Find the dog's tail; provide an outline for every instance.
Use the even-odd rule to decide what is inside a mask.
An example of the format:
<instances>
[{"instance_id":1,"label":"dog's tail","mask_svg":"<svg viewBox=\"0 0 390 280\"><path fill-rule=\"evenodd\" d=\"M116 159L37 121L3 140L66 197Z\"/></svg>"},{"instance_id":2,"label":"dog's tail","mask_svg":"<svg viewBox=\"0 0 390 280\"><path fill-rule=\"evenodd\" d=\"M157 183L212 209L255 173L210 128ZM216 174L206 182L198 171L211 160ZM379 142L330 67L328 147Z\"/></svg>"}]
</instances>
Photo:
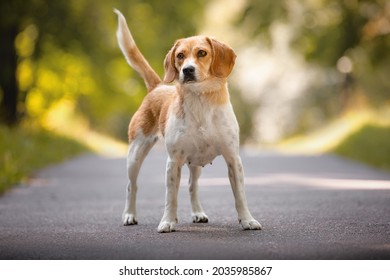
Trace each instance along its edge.
<instances>
[{"instance_id":1,"label":"dog's tail","mask_svg":"<svg viewBox=\"0 0 390 280\"><path fill-rule=\"evenodd\" d=\"M125 18L119 10L115 9L114 8L114 12L118 15L118 29L116 34L119 46L127 61L132 68L139 73L144 80L148 91L149 92L155 88L161 82L160 78L149 64L140 51L136 45L134 40L127 25Z\"/></svg>"}]
</instances>

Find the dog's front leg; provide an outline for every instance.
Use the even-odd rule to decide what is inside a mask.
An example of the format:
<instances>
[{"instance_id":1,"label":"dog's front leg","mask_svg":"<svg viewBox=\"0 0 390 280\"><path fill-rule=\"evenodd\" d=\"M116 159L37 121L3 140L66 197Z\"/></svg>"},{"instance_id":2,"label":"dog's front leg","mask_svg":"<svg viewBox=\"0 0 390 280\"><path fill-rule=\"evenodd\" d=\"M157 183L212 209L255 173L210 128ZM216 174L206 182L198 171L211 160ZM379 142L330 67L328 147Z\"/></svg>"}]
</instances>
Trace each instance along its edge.
<instances>
[{"instance_id":1,"label":"dog's front leg","mask_svg":"<svg viewBox=\"0 0 390 280\"><path fill-rule=\"evenodd\" d=\"M170 232L175 231L175 227L177 222L178 222L177 217L177 201L178 191L180 183L181 171L181 166L178 162L168 159L166 169L166 193L165 208L163 218L162 218L158 227L158 232Z\"/></svg>"},{"instance_id":2,"label":"dog's front leg","mask_svg":"<svg viewBox=\"0 0 390 280\"><path fill-rule=\"evenodd\" d=\"M203 209L200 202L198 195L198 180L201 173L201 167L199 166L189 166L190 171L189 186L189 190L191 199L192 215L192 219L194 223L206 223L208 222L208 218Z\"/></svg>"},{"instance_id":3,"label":"dog's front leg","mask_svg":"<svg viewBox=\"0 0 390 280\"><path fill-rule=\"evenodd\" d=\"M235 155L233 156L225 156L225 159L228 166L228 172L229 178L235 199L235 203L236 209L238 213L238 220L242 227L246 230L257 230L262 228L259 222L253 218L248 208L247 203L244 187L244 176L242 164L239 155Z\"/></svg>"}]
</instances>

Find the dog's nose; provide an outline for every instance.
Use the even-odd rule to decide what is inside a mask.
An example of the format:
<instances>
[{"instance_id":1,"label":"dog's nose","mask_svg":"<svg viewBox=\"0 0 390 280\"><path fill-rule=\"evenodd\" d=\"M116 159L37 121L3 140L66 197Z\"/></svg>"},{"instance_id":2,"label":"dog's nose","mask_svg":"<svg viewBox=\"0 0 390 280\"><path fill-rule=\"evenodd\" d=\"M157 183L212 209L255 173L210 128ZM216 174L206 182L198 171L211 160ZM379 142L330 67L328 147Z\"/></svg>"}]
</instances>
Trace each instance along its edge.
<instances>
[{"instance_id":1,"label":"dog's nose","mask_svg":"<svg viewBox=\"0 0 390 280\"><path fill-rule=\"evenodd\" d=\"M183 67L183 71L184 75L193 75L195 72L195 67L193 66L188 66L184 68Z\"/></svg>"}]
</instances>

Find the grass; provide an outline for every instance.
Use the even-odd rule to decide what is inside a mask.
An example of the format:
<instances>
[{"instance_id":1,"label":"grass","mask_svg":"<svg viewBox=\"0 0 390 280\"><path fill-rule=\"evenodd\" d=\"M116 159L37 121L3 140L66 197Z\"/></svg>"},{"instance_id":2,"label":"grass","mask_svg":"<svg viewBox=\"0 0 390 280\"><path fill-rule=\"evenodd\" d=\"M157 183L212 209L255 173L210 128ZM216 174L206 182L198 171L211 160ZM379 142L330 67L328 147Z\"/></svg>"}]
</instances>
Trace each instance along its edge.
<instances>
[{"instance_id":1,"label":"grass","mask_svg":"<svg viewBox=\"0 0 390 280\"><path fill-rule=\"evenodd\" d=\"M390 103L380 108L375 109L369 108L359 108L347 112L338 118L330 122L325 126L305 135L300 135L286 140L279 144L276 148L287 153L311 154L326 153L332 153L376 167L385 170L390 171Z\"/></svg>"},{"instance_id":2,"label":"grass","mask_svg":"<svg viewBox=\"0 0 390 280\"><path fill-rule=\"evenodd\" d=\"M51 164L60 162L71 157L82 153L88 151L85 145L81 144L75 140L62 136L50 131L37 126L23 124L19 127L11 128L5 127L0 125L0 194L2 194L13 185L17 184L29 176L35 171L43 167Z\"/></svg>"},{"instance_id":3,"label":"grass","mask_svg":"<svg viewBox=\"0 0 390 280\"><path fill-rule=\"evenodd\" d=\"M371 111L365 110L360 111L355 111L349 112L338 118L331 121L324 126L319 128L316 130L306 134L296 136L285 140L278 144L277 148L282 151L289 153L312 154L324 153L332 151L341 143L352 134L360 130L366 124L371 122L376 118Z\"/></svg>"},{"instance_id":4,"label":"grass","mask_svg":"<svg viewBox=\"0 0 390 280\"><path fill-rule=\"evenodd\" d=\"M371 165L378 168L390 171L390 126L382 126L370 124L365 125L359 130L348 137L335 148L333 152L339 155L355 160Z\"/></svg>"},{"instance_id":5,"label":"grass","mask_svg":"<svg viewBox=\"0 0 390 280\"><path fill-rule=\"evenodd\" d=\"M73 103L65 100L56 103L38 119L26 119L23 123L16 127L10 128L0 125L0 195L4 193L9 188L27 178L36 171L48 165L60 162L87 151L94 152L105 156L112 157L122 156L126 154L127 146L126 144L91 130L86 120L81 116L75 112Z\"/></svg>"}]
</instances>

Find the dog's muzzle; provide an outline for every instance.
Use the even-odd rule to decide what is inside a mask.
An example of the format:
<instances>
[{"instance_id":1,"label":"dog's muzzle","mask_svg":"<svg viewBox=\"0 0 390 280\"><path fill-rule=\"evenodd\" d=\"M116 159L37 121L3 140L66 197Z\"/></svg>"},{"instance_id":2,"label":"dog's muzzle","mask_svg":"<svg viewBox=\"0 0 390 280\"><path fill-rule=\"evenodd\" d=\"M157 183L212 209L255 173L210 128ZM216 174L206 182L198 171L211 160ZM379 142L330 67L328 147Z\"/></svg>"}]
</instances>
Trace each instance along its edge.
<instances>
[{"instance_id":1,"label":"dog's muzzle","mask_svg":"<svg viewBox=\"0 0 390 280\"><path fill-rule=\"evenodd\" d=\"M195 67L193 66L188 66L182 69L183 75L183 81L184 83L196 81L195 71Z\"/></svg>"}]
</instances>

